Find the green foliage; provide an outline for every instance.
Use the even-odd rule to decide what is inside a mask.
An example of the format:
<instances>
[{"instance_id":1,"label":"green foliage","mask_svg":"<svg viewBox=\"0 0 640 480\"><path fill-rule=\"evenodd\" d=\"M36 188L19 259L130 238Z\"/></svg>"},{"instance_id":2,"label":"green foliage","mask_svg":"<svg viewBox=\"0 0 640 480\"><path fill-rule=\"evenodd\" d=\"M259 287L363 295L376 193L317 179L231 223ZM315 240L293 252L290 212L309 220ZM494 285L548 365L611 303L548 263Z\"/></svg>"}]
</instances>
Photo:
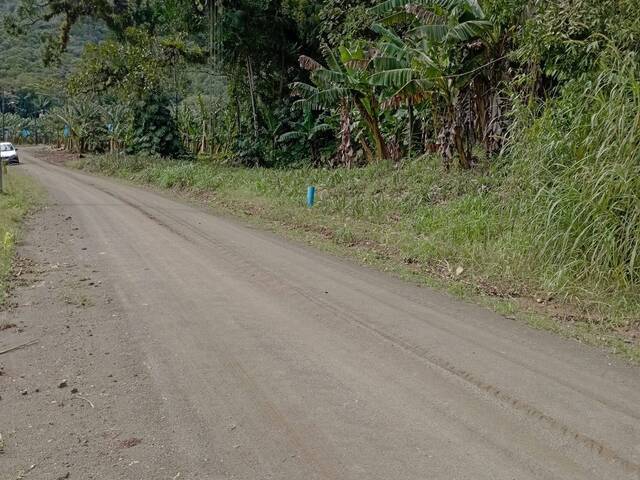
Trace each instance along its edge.
<instances>
[{"instance_id":1,"label":"green foliage","mask_svg":"<svg viewBox=\"0 0 640 480\"><path fill-rule=\"evenodd\" d=\"M302 120L292 123L292 129L278 137L278 141L282 143L296 143L310 151L312 163L316 165L320 165L320 155L318 141L323 135L333 130L332 126L323 122L323 118L315 115L309 110L304 110Z\"/></svg>"},{"instance_id":2,"label":"green foliage","mask_svg":"<svg viewBox=\"0 0 640 480\"><path fill-rule=\"evenodd\" d=\"M371 59L375 70L369 82L382 88L382 94L387 105L396 106L405 102L411 107L429 101L433 122L439 124L438 145L446 165L450 164L456 149L461 167L469 169L472 165L472 140L475 134L486 139L490 136L487 125L497 123L496 112L489 119L485 119L487 109L484 102L493 100L490 95L474 103L470 99L486 77L484 61L486 52L494 40L492 36L494 25L486 19L483 11L476 2L469 0L452 0L412 2L408 0L388 0L370 10L381 17L384 24L401 24L405 27L402 34L380 25L374 25L374 30L382 37L378 44L379 53ZM410 111L410 132L413 127L413 119Z\"/></svg>"},{"instance_id":3,"label":"green foliage","mask_svg":"<svg viewBox=\"0 0 640 480\"><path fill-rule=\"evenodd\" d=\"M85 19L74 26L72 30L72 37L67 50L54 64L45 65L41 49L41 38L51 34L55 29L55 25L50 22L45 22L25 28L22 34L15 36L10 34L10 20L4 16L15 12L19 0L0 0L0 24L4 33L0 36L0 51L2 55L2 77L0 81L0 87L10 92L15 92L23 90L48 94L59 95L63 89L63 83L70 70L76 65L85 43L98 41L106 34L105 29L102 25L89 19Z\"/></svg>"},{"instance_id":4,"label":"green foliage","mask_svg":"<svg viewBox=\"0 0 640 480\"><path fill-rule=\"evenodd\" d=\"M130 114L124 118L130 119L127 150L133 153L155 153L165 156L180 156L183 150L173 115L167 107L169 100L169 90L166 84L167 77L183 66L186 59L199 59L200 51L175 37L153 37L143 30L130 28L124 32L124 37L120 40L108 40L97 45L88 47L83 57L82 68L78 69L69 84L71 93L96 96L108 94L113 96L129 108Z\"/></svg>"},{"instance_id":5,"label":"green foliage","mask_svg":"<svg viewBox=\"0 0 640 480\"><path fill-rule=\"evenodd\" d=\"M389 159L389 151L385 140L380 130L379 109L379 102L371 79L370 54L362 43L357 43L347 47L339 47L337 56L334 52L329 52L326 57L327 67L308 57L304 56L300 57L300 65L309 71L313 86L302 82L292 84L294 94L302 98L296 103L306 108L315 109L348 108L355 107L367 128L370 139L373 143L375 151L375 160Z\"/></svg>"},{"instance_id":6,"label":"green foliage","mask_svg":"<svg viewBox=\"0 0 640 480\"><path fill-rule=\"evenodd\" d=\"M555 275L549 280L555 284L579 281L594 281L609 287L640 285L640 116L640 69L636 56L609 51L603 57L602 72L594 78L580 78L567 83L559 98L548 104L540 118L521 119L516 123L510 155L513 160L513 181L524 189L521 209L517 215L524 218L536 244L539 261L546 262Z\"/></svg>"},{"instance_id":7,"label":"green foliage","mask_svg":"<svg viewBox=\"0 0 640 480\"><path fill-rule=\"evenodd\" d=\"M175 124L173 116L166 106L166 98L159 96L147 96L136 103L133 111L131 140L127 149L129 153L154 153L168 157L180 157L184 152Z\"/></svg>"},{"instance_id":8,"label":"green foliage","mask_svg":"<svg viewBox=\"0 0 640 480\"><path fill-rule=\"evenodd\" d=\"M377 0L327 0L323 2L319 15L320 19L319 25L321 42L331 49L344 45L363 38L372 37L370 30L372 19L368 11L369 8L376 4Z\"/></svg>"},{"instance_id":9,"label":"green foliage","mask_svg":"<svg viewBox=\"0 0 640 480\"><path fill-rule=\"evenodd\" d=\"M201 50L185 42L179 37L154 37L144 30L128 28L120 40L111 39L87 47L82 58L82 64L76 71L70 81L69 86L71 94L108 92L117 94L123 100L134 100L142 98L150 92L158 92L164 89L167 80L175 69L183 68L186 60L200 60Z\"/></svg>"},{"instance_id":10,"label":"green foliage","mask_svg":"<svg viewBox=\"0 0 640 480\"><path fill-rule=\"evenodd\" d=\"M116 35L121 35L130 28L138 27L155 34L164 34L176 31L183 31L198 24L199 14L197 3L191 0L154 0L142 2L91 0L62 1L56 0L18 0L15 12L7 17L6 21L13 32L23 32L40 23L57 26L57 32L51 28L42 37L45 64L57 62L69 46L74 28L83 18L90 17L105 25Z\"/></svg>"},{"instance_id":11,"label":"green foliage","mask_svg":"<svg viewBox=\"0 0 640 480\"><path fill-rule=\"evenodd\" d=\"M540 69L544 75L563 82L575 78L596 68L601 54L611 47L621 51L640 51L640 23L637 19L638 3L634 0L546 0L532 5L529 17L525 20L519 47L516 52L518 58L525 62L539 62Z\"/></svg>"},{"instance_id":12,"label":"green foliage","mask_svg":"<svg viewBox=\"0 0 640 480\"><path fill-rule=\"evenodd\" d=\"M69 142L69 148L79 153L83 153L88 150L95 151L100 151L102 144L106 138L106 124L103 120L102 112L100 106L87 97L67 101L64 106L52 110L51 115L59 120L55 125L58 131L63 130L65 125L68 126L70 133Z\"/></svg>"}]
</instances>

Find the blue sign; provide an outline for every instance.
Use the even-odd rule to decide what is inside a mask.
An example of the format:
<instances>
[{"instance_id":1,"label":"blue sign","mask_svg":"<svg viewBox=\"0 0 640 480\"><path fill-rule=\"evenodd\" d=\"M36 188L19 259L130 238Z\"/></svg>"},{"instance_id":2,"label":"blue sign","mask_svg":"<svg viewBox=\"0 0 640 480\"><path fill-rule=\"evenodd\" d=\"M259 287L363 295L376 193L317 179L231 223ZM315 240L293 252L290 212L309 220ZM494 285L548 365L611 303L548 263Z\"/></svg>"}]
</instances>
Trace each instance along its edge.
<instances>
[{"instance_id":1,"label":"blue sign","mask_svg":"<svg viewBox=\"0 0 640 480\"><path fill-rule=\"evenodd\" d=\"M70 127L67 125L64 126L63 135L66 139L67 138L69 137L71 133L70 131Z\"/></svg>"},{"instance_id":2,"label":"blue sign","mask_svg":"<svg viewBox=\"0 0 640 480\"><path fill-rule=\"evenodd\" d=\"M30 136L31 134L30 130L26 128L24 128L21 132L21 136L24 138L26 138Z\"/></svg>"},{"instance_id":3,"label":"blue sign","mask_svg":"<svg viewBox=\"0 0 640 480\"><path fill-rule=\"evenodd\" d=\"M113 124L107 124L106 126L109 133L113 133Z\"/></svg>"}]
</instances>

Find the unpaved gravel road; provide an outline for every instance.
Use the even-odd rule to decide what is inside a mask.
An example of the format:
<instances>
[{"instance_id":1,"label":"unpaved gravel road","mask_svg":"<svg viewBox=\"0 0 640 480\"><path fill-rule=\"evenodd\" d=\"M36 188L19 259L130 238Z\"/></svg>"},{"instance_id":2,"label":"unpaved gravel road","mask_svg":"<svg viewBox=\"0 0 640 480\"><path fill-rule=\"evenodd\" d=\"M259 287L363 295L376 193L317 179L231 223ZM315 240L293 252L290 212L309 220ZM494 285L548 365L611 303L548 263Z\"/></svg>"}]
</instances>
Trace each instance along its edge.
<instances>
[{"instance_id":1,"label":"unpaved gravel road","mask_svg":"<svg viewBox=\"0 0 640 480\"><path fill-rule=\"evenodd\" d=\"M17 290L18 301L31 300L8 314L25 322L23 333L0 334L0 346L31 338L36 332L42 343L1 357L0 432L5 435L5 453L0 454L0 472L12 479L21 465L37 464L24 478L129 478L334 480L640 479L640 370L594 349L528 328L471 305L291 243L155 193L46 164L23 151L24 169L48 188L52 205L35 219L23 250L47 266L62 261L63 268L41 269L53 293L68 279L69 295L80 296L59 311L54 297L38 302L38 285ZM63 377L82 384L78 394L94 402L95 409L51 383ZM49 398L38 402L36 393L19 394L36 377L45 382ZM47 442L48 429L74 429ZM52 338L73 330L63 344ZM108 373L116 372L122 383L113 383ZM90 287L84 275L101 279ZM67 436L74 438L70 459Z\"/></svg>"}]
</instances>

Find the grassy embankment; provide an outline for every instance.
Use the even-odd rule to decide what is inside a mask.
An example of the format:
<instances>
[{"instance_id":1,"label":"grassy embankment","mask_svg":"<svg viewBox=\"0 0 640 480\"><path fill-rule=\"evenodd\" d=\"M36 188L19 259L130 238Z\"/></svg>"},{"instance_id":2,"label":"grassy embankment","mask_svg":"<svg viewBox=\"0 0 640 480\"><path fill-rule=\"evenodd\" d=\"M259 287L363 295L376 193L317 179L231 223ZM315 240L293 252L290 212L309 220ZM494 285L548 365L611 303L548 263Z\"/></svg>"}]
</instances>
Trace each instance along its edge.
<instances>
[{"instance_id":1,"label":"grassy embankment","mask_svg":"<svg viewBox=\"0 0 640 480\"><path fill-rule=\"evenodd\" d=\"M37 206L40 202L42 195L41 189L29 178L16 172L13 167L8 169L8 174L5 179L5 193L0 195L0 305L4 303L9 285L8 280L16 243L19 237L21 224L27 213Z\"/></svg>"},{"instance_id":2,"label":"grassy embankment","mask_svg":"<svg viewBox=\"0 0 640 480\"><path fill-rule=\"evenodd\" d=\"M165 189L170 189L333 252L354 257L362 262L479 302L509 317L522 319L536 327L555 331L587 343L606 346L636 361L640 360L640 346L636 337L640 307L636 289L606 282L588 267L572 260L571 266L554 255L541 256L540 241L530 227L535 224L527 212L532 202L522 200L523 186L511 180L506 168L478 169L472 172L444 172L437 159L427 158L406 162L401 166L384 163L359 169L256 169L236 168L203 162L162 161L131 157L96 156L75 161L75 167ZM312 209L305 208L305 194L308 184L318 187L317 205Z\"/></svg>"}]
</instances>

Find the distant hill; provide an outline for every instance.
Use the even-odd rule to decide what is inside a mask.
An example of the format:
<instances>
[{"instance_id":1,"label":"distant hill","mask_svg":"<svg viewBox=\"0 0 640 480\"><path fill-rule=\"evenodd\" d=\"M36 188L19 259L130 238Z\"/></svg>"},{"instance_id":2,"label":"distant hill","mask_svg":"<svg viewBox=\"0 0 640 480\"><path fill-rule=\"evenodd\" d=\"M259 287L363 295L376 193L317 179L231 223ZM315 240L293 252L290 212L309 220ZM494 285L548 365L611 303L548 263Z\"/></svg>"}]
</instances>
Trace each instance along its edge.
<instances>
[{"instance_id":1,"label":"distant hill","mask_svg":"<svg viewBox=\"0 0 640 480\"><path fill-rule=\"evenodd\" d=\"M59 65L46 67L42 62L41 36L55 29L54 25L39 24L31 27L27 33L18 37L13 36L0 32L0 90L4 89L8 91L29 90L53 93L60 88L61 82L69 73L78 59L87 43L99 41L107 35L107 28L94 22L84 21L74 26L68 50L64 55ZM0 21L7 14L15 10L18 0L0 0ZM5 28L3 21L0 30Z\"/></svg>"}]
</instances>

